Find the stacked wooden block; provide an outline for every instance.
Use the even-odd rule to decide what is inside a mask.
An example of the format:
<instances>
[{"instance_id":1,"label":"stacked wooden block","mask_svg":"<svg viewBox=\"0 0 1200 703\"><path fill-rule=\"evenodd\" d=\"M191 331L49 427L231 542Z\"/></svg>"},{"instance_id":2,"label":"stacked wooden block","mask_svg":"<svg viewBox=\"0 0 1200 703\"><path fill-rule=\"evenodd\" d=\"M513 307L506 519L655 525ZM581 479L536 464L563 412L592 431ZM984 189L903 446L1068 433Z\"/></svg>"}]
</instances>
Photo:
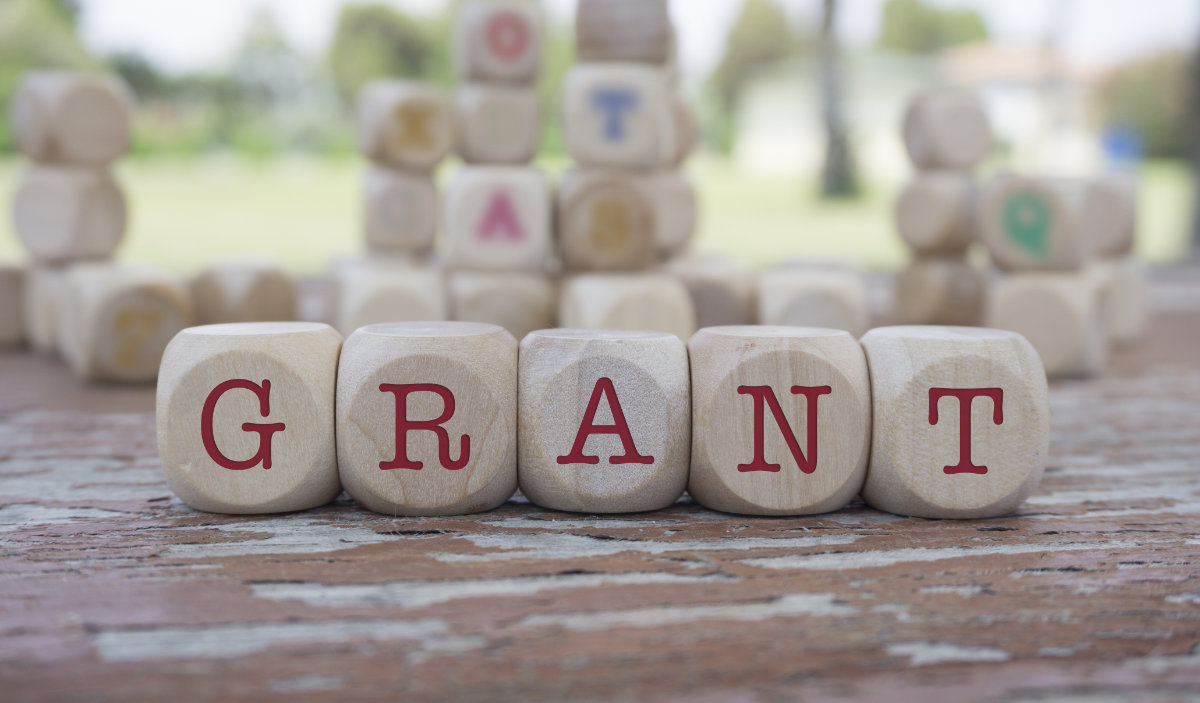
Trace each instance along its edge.
<instances>
[{"instance_id":1,"label":"stacked wooden block","mask_svg":"<svg viewBox=\"0 0 1200 703\"><path fill-rule=\"evenodd\" d=\"M913 326L874 329L859 342L843 330L798 327L730 326L702 329L686 344L673 334L647 331L556 329L533 331L520 342L499 326L464 322L419 322L376 325L356 330L346 341L329 326L313 323L252 323L196 327L180 332L167 349L158 388L157 433L160 456L171 490L196 509L226 513L269 513L317 507L345 490L367 509L394 516L454 515L494 509L519 489L531 501L546 508L592 513L616 513L662 509L684 493L708 508L753 515L801 515L839 510L858 494L872 506L898 514L945 518L988 517L1012 512L1038 485L1048 451L1049 409L1045 375L1034 349L1016 333L978 328Z\"/></svg>"},{"instance_id":2,"label":"stacked wooden block","mask_svg":"<svg viewBox=\"0 0 1200 703\"><path fill-rule=\"evenodd\" d=\"M686 249L695 228L697 207L694 189L679 169L691 148L691 119L676 91L672 62L676 45L667 0L579 0L576 17L577 63L567 75L564 88L564 120L566 147L577 166L563 175L557 193L557 233L559 254L566 271L559 308L559 323L565 327L641 329L668 332L686 339L696 328L696 317L690 293L677 276L660 268L660 263Z\"/></svg>"},{"instance_id":3,"label":"stacked wooden block","mask_svg":"<svg viewBox=\"0 0 1200 703\"><path fill-rule=\"evenodd\" d=\"M909 105L903 121L903 138L916 173L898 197L894 213L898 232L913 254L911 262L895 277L894 315L901 324L977 325L982 323L987 290L987 276L967 259L967 250L976 239L975 208L979 188L973 171L990 150L992 135L986 112L978 99L969 94L955 91L936 91L918 95Z\"/></svg>"},{"instance_id":4,"label":"stacked wooden block","mask_svg":"<svg viewBox=\"0 0 1200 703\"><path fill-rule=\"evenodd\" d=\"M542 62L542 17L535 0L468 0L459 5L455 31L455 60L460 83L455 99L458 152L465 164L450 178L442 215L451 317L456 320L500 325L518 338L535 329L553 326L556 289L552 276L552 206L550 182L542 171L530 165L540 142L540 105L536 86Z\"/></svg>"},{"instance_id":5,"label":"stacked wooden block","mask_svg":"<svg viewBox=\"0 0 1200 703\"><path fill-rule=\"evenodd\" d=\"M12 100L12 128L19 149L34 163L20 176L13 199L13 225L32 261L22 285L24 336L36 351L59 353L76 375L85 380L131 382L154 380L166 342L193 320L188 293L176 277L155 268L116 263L110 260L126 232L127 208L124 194L112 174L111 165L127 148L130 130L130 94L119 78L42 70L25 75ZM8 301L0 317L6 341L14 339L12 305ZM1 274L5 289L16 289L11 267Z\"/></svg>"}]
</instances>

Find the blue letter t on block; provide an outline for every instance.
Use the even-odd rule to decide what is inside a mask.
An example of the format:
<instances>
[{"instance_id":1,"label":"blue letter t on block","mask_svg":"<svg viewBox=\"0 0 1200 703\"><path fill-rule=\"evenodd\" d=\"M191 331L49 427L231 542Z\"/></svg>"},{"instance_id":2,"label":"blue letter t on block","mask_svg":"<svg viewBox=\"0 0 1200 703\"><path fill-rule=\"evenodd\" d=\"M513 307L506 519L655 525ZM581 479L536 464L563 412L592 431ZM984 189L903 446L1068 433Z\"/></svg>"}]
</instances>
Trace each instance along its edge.
<instances>
[{"instance_id":1,"label":"blue letter t on block","mask_svg":"<svg viewBox=\"0 0 1200 703\"><path fill-rule=\"evenodd\" d=\"M608 88L598 90L592 94L592 103L593 107L603 112L605 117L604 126L604 136L607 141L619 141L625 139L625 131L623 118L625 113L636 108L638 104L637 96L630 91L624 89Z\"/></svg>"}]
</instances>

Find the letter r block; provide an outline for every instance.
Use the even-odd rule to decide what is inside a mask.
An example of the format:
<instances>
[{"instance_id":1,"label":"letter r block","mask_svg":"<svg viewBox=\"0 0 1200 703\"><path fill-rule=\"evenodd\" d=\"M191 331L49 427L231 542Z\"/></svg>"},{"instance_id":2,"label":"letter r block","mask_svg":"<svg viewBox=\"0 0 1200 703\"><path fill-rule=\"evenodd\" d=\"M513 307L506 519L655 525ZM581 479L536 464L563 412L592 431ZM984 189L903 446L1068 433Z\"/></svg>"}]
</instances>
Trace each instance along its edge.
<instances>
[{"instance_id":1,"label":"letter r block","mask_svg":"<svg viewBox=\"0 0 1200 703\"><path fill-rule=\"evenodd\" d=\"M334 387L342 337L328 325L302 322L267 322L212 325L184 329L168 344L162 360L157 393L157 438L160 458L170 489L191 507L208 512L240 514L288 512L327 504L342 491L337 472L334 426Z\"/></svg>"},{"instance_id":2,"label":"letter r block","mask_svg":"<svg viewBox=\"0 0 1200 703\"><path fill-rule=\"evenodd\" d=\"M871 433L870 385L865 357L857 341L845 331L819 328L755 326L730 326L701 329L688 344L692 366L693 444L689 494L703 506L728 512L763 515L795 515L838 510L858 494L866 475Z\"/></svg>"},{"instance_id":3,"label":"letter r block","mask_svg":"<svg viewBox=\"0 0 1200 703\"><path fill-rule=\"evenodd\" d=\"M338 466L347 492L366 508L385 514L416 516L454 515L484 511L497 507L511 496L517 485L516 442L517 340L497 325L461 322L416 322L372 325L359 329L347 339L340 361L337 385Z\"/></svg>"},{"instance_id":4,"label":"letter r block","mask_svg":"<svg viewBox=\"0 0 1200 703\"><path fill-rule=\"evenodd\" d=\"M861 496L873 507L898 514L932 518L984 518L1012 513L1038 486L1048 454L1049 410L1045 372L1037 353L1025 338L1013 332L981 328L921 326L875 328L861 339L871 374L875 426L869 470Z\"/></svg>"},{"instance_id":5,"label":"letter r block","mask_svg":"<svg viewBox=\"0 0 1200 703\"><path fill-rule=\"evenodd\" d=\"M606 330L557 329L532 332L523 339L520 350L519 429L519 479L522 492L534 503L551 509L597 513L616 513L654 510L669 506L682 494L687 482L691 426L687 355L682 341L667 333Z\"/></svg>"}]
</instances>

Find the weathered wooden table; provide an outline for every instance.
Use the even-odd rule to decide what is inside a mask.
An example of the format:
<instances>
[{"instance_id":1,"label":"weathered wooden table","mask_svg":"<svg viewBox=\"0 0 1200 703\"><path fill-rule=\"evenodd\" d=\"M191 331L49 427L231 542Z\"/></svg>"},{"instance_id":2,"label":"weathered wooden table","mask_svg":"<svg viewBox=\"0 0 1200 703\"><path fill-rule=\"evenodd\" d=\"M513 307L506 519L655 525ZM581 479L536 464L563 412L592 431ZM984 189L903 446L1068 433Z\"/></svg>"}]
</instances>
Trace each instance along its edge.
<instances>
[{"instance_id":1,"label":"weathered wooden table","mask_svg":"<svg viewBox=\"0 0 1200 703\"><path fill-rule=\"evenodd\" d=\"M152 389L81 388L57 363L23 354L0 355L0 699L182 700L302 697L374 700L889 700L1196 700L1200 692L1200 292L1195 268L1161 275L1155 294L1165 306L1144 346L1114 355L1112 372L1100 379L1052 385L1054 425L1049 469L1040 491L1012 518L957 522L899 518L857 506L833 514L800 519L757 519L713 513L684 501L663 512L610 518L552 513L515 500L496 512L450 519L395 519L362 511L345 497L323 509L276 517L227 517L193 512L168 493L156 462Z\"/></svg>"}]
</instances>

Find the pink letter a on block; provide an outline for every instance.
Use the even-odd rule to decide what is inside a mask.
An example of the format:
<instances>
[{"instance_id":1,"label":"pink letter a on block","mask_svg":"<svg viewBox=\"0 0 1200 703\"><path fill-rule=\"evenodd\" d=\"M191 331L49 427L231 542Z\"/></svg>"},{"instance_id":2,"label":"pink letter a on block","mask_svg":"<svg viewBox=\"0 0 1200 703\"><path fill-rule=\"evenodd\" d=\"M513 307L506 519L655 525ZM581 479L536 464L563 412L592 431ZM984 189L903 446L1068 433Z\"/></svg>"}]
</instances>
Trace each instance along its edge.
<instances>
[{"instance_id":1,"label":"pink letter a on block","mask_svg":"<svg viewBox=\"0 0 1200 703\"><path fill-rule=\"evenodd\" d=\"M525 231L520 222L508 193L504 191L498 191L492 195L478 229L476 237L479 241L500 238L511 241L521 241L525 239Z\"/></svg>"}]
</instances>

